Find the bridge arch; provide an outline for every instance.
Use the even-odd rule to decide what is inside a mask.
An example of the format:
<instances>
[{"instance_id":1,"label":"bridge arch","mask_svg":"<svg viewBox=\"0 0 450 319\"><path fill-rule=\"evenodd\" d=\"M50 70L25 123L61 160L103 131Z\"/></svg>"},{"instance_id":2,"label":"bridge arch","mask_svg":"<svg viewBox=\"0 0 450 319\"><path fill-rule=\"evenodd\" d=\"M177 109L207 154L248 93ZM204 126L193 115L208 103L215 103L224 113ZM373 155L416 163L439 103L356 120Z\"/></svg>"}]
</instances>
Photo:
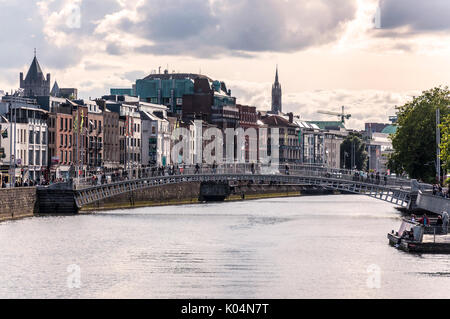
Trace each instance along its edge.
<instances>
[{"instance_id":1,"label":"bridge arch","mask_svg":"<svg viewBox=\"0 0 450 319\"><path fill-rule=\"evenodd\" d=\"M397 205L406 208L410 207L412 196L410 190L400 188L393 186L385 186L377 184L360 182L342 178L333 178L322 176L307 176L291 175L269 174L204 174L161 176L134 180L130 180L119 182L89 187L74 191L75 201L78 208L125 193L163 185L166 185L191 182L223 182L240 181L258 183L270 183L300 185L309 185L321 187L327 189L350 192L356 194L361 194Z\"/></svg>"}]
</instances>

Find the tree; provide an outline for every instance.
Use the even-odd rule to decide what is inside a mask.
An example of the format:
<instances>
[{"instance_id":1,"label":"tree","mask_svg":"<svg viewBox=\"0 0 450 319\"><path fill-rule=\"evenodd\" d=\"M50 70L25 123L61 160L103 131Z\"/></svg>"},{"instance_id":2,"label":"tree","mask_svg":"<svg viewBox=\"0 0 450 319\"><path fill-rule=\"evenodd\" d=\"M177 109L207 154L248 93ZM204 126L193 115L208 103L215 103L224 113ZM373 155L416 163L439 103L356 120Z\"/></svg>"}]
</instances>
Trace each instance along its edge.
<instances>
[{"instance_id":1,"label":"tree","mask_svg":"<svg viewBox=\"0 0 450 319\"><path fill-rule=\"evenodd\" d=\"M398 174L407 173L411 178L420 179L427 182L434 182L436 177L436 108L440 109L441 116L446 116L450 113L448 106L450 103L450 92L448 88L437 87L424 92L419 96L402 106L397 107L398 127L397 132L391 136L394 151L390 156L388 162L388 168L392 171Z\"/></svg>"},{"instance_id":2,"label":"tree","mask_svg":"<svg viewBox=\"0 0 450 319\"><path fill-rule=\"evenodd\" d=\"M368 155L366 151L366 146L361 137L361 135L354 133L350 133L344 140L341 145L341 154L342 158L341 167L344 168L352 168L352 154L355 154L355 162L353 163L356 167L356 169L360 170L365 169L367 165Z\"/></svg>"}]
</instances>

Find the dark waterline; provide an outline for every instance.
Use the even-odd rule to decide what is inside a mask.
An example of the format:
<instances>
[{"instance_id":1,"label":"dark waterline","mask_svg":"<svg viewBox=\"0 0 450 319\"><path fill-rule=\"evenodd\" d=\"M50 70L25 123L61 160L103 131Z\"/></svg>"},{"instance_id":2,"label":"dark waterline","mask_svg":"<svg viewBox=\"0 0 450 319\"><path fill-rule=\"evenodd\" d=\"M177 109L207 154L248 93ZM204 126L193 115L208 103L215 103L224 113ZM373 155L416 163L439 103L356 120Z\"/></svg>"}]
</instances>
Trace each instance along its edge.
<instances>
[{"instance_id":1,"label":"dark waterline","mask_svg":"<svg viewBox=\"0 0 450 319\"><path fill-rule=\"evenodd\" d=\"M399 226L400 214L391 204L358 195L337 195L272 199L212 204L142 208L63 217L59 216L40 217L0 223L0 298L246 298L434 298L450 298L450 259L448 255L412 255L396 250L388 245L386 233ZM81 272L81 285L80 289L68 287L68 265L79 265ZM379 272L379 288L375 288L370 279Z\"/></svg>"}]
</instances>

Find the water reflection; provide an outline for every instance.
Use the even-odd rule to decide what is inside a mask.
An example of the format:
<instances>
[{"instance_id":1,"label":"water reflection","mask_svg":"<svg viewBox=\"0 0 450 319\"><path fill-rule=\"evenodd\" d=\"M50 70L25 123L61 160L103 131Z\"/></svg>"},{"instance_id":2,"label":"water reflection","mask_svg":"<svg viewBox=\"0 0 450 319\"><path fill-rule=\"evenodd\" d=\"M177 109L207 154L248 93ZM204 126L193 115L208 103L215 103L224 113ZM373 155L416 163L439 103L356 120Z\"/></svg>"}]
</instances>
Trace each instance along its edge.
<instances>
[{"instance_id":1,"label":"water reflection","mask_svg":"<svg viewBox=\"0 0 450 319\"><path fill-rule=\"evenodd\" d=\"M273 199L213 204L143 208L64 217L58 216L32 218L0 224L0 297L112 298L328 298L373 297L377 298L450 297L448 286L450 282L450 258L446 255L411 255L394 249L387 244L386 233L398 225L401 215L389 204L362 196L338 195ZM73 263L81 268L81 289L67 288L67 267ZM367 286L368 270L372 264L380 268L380 289L372 289Z\"/></svg>"}]
</instances>

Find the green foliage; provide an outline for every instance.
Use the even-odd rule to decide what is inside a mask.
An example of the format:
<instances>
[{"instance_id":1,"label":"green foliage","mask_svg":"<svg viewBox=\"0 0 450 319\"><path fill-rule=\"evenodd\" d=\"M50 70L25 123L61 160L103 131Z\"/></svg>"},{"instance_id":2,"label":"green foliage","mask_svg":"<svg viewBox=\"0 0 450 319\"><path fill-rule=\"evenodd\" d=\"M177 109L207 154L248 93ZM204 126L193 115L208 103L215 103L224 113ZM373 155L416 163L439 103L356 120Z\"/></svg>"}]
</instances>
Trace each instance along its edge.
<instances>
[{"instance_id":1,"label":"green foliage","mask_svg":"<svg viewBox=\"0 0 450 319\"><path fill-rule=\"evenodd\" d=\"M443 167L447 170L450 170L450 113L443 118L443 119L440 126L441 132L441 143L440 145L441 153L440 157L443 163Z\"/></svg>"},{"instance_id":2,"label":"green foliage","mask_svg":"<svg viewBox=\"0 0 450 319\"><path fill-rule=\"evenodd\" d=\"M352 162L351 158L352 150L352 144L354 145L355 155L355 165L358 170L362 170L367 168L368 154L366 151L366 146L361 137L362 136L358 134L350 133L344 140L341 145L341 154L342 158L341 165L342 168L351 168L351 164Z\"/></svg>"},{"instance_id":3,"label":"green foliage","mask_svg":"<svg viewBox=\"0 0 450 319\"><path fill-rule=\"evenodd\" d=\"M450 103L450 92L447 86L444 88L438 87L424 92L418 97L414 97L413 100L400 107L396 107L398 119L398 129L396 133L391 136L394 151L391 155L388 162L388 168L397 174L401 174L405 171L411 178L420 179L429 182L435 182L436 170L435 164L436 160L436 109L439 108L442 116L446 116L450 114L448 106Z\"/></svg>"}]
</instances>

